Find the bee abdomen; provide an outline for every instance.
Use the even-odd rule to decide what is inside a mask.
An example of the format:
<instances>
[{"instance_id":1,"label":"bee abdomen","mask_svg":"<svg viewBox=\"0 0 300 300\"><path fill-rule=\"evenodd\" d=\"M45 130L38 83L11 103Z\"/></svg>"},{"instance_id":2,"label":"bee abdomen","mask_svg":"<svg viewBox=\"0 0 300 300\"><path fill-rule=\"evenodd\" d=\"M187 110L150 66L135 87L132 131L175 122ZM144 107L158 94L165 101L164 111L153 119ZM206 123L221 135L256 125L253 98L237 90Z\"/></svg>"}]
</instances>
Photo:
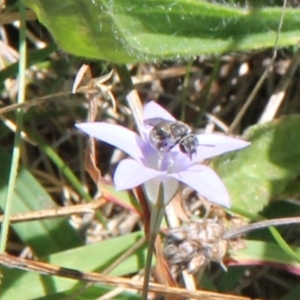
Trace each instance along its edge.
<instances>
[{"instance_id":1,"label":"bee abdomen","mask_svg":"<svg viewBox=\"0 0 300 300\"><path fill-rule=\"evenodd\" d=\"M171 134L173 137L177 137L179 139L186 135L190 133L191 131L190 127L186 124L182 122L175 122L170 126L170 130Z\"/></svg>"}]
</instances>

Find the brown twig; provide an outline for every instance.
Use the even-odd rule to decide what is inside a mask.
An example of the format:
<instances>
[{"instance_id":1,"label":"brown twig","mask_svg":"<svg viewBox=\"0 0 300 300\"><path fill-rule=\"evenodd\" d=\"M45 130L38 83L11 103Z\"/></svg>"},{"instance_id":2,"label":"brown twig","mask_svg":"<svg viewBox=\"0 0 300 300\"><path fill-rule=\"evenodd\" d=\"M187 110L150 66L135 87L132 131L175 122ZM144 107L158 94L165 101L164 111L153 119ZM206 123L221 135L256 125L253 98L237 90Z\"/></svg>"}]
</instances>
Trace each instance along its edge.
<instances>
[{"instance_id":1,"label":"brown twig","mask_svg":"<svg viewBox=\"0 0 300 300\"><path fill-rule=\"evenodd\" d=\"M10 223L17 223L21 222L38 220L69 216L74 214L78 214L91 213L108 201L101 197L93 201L88 203L75 205L66 207L61 207L53 209L49 209L37 211L23 213L15 214L10 217ZM0 217L0 224L3 220L2 214Z\"/></svg>"},{"instance_id":2,"label":"brown twig","mask_svg":"<svg viewBox=\"0 0 300 300\"><path fill-rule=\"evenodd\" d=\"M297 70L300 63L300 50L298 50L291 61L287 70L283 77L281 79L274 93L270 98L258 122L259 123L264 123L272 120L275 116L279 108L282 103L288 87L289 86L294 75Z\"/></svg>"},{"instance_id":3,"label":"brown twig","mask_svg":"<svg viewBox=\"0 0 300 300\"><path fill-rule=\"evenodd\" d=\"M9 24L15 21L19 21L20 19L20 17L19 12L13 12L9 13L1 13L0 16L0 25ZM30 10L26 10L25 15L26 20L36 20L37 18L36 14L32 11Z\"/></svg>"},{"instance_id":4,"label":"brown twig","mask_svg":"<svg viewBox=\"0 0 300 300\"><path fill-rule=\"evenodd\" d=\"M0 254L0 264L1 264L9 268L14 268L32 272L36 272L40 274L60 277L72 279L80 281L84 281L96 284L104 284L117 287L121 287L138 290L142 290L143 283L129 279L120 277L114 277L92 272L83 272L78 270L61 267L46 263L24 259L7 254ZM149 283L149 291L165 295L171 295L204 300L249 300L251 298L232 295L229 295L205 291L190 291L182 288L172 287L166 287L166 286L154 283Z\"/></svg>"},{"instance_id":5,"label":"brown twig","mask_svg":"<svg viewBox=\"0 0 300 300\"><path fill-rule=\"evenodd\" d=\"M261 87L267 76L272 67L277 55L279 37L281 29L283 25L285 10L287 4L287 0L284 0L283 5L281 16L278 27L274 48L272 57L267 67L262 75L251 93L241 109L233 121L229 128L228 132L231 133L235 130L237 126L240 122L250 105L254 99L257 93Z\"/></svg>"}]
</instances>

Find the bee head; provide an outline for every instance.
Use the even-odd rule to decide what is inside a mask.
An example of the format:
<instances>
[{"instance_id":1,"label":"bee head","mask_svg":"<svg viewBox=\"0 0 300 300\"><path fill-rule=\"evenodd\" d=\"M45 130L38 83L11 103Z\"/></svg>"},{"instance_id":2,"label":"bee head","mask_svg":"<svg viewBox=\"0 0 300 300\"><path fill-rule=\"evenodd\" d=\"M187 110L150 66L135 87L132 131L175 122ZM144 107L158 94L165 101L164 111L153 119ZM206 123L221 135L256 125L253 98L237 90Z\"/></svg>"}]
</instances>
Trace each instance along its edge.
<instances>
[{"instance_id":1,"label":"bee head","mask_svg":"<svg viewBox=\"0 0 300 300\"><path fill-rule=\"evenodd\" d=\"M197 152L198 140L196 135L192 134L188 134L188 135L183 136L179 143L179 148L181 152L188 154L189 157L191 158L193 154L194 154Z\"/></svg>"}]
</instances>

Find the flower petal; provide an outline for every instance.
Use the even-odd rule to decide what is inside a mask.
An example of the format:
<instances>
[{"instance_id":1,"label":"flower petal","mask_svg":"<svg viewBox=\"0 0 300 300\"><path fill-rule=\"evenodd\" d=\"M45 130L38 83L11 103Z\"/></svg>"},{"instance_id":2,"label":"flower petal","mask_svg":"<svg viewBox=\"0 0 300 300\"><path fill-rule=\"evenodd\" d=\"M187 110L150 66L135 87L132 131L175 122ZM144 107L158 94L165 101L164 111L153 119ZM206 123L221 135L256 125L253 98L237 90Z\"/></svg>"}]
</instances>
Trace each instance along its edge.
<instances>
[{"instance_id":1,"label":"flower petal","mask_svg":"<svg viewBox=\"0 0 300 300\"><path fill-rule=\"evenodd\" d=\"M152 119L157 119L161 118L165 120L172 121L176 121L176 119L166 110L161 106L155 102L153 101L151 101L144 105L143 114L143 120Z\"/></svg>"},{"instance_id":2,"label":"flower petal","mask_svg":"<svg viewBox=\"0 0 300 300\"><path fill-rule=\"evenodd\" d=\"M159 195L159 189L161 184L162 184L163 190L163 200L165 205L167 205L169 201L173 200L172 199L175 195L179 187L179 181L169 176L158 176L160 177L156 177L151 180L144 183L144 189L148 199L153 205L157 204Z\"/></svg>"},{"instance_id":3,"label":"flower petal","mask_svg":"<svg viewBox=\"0 0 300 300\"><path fill-rule=\"evenodd\" d=\"M213 170L208 167L204 165L197 164L191 166L187 169L181 172L170 174L173 178L175 178L179 181L184 183L196 190L199 194L203 196L208 200L212 202L226 207L230 207L230 200L229 195L223 183L217 174Z\"/></svg>"},{"instance_id":4,"label":"flower petal","mask_svg":"<svg viewBox=\"0 0 300 300\"><path fill-rule=\"evenodd\" d=\"M163 174L163 172L148 168L143 165L132 159L123 159L118 165L115 172L114 177L114 183L116 190L124 190L133 188L138 186L150 180Z\"/></svg>"},{"instance_id":5,"label":"flower petal","mask_svg":"<svg viewBox=\"0 0 300 300\"><path fill-rule=\"evenodd\" d=\"M74 125L83 131L87 134L95 138L105 142L116 147L120 149L136 160L140 162L144 159L142 150L145 145L144 141L134 132L124 127L119 125L102 122L89 122L85 123L82 123Z\"/></svg>"},{"instance_id":6,"label":"flower petal","mask_svg":"<svg viewBox=\"0 0 300 300\"><path fill-rule=\"evenodd\" d=\"M197 136L199 144L197 148L197 153L193 157L193 162L200 162L206 159L232 151L236 150L241 149L250 145L250 142L245 141L241 139L231 137L219 134L201 134Z\"/></svg>"}]
</instances>

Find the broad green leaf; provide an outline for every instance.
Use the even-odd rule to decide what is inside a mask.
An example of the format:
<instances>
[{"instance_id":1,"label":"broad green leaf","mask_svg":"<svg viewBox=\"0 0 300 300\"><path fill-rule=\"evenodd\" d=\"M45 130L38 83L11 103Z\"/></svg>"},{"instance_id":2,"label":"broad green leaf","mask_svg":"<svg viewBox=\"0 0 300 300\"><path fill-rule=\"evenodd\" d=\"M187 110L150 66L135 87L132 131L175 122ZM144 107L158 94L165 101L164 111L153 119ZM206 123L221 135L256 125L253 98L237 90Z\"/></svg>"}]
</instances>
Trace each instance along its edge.
<instances>
[{"instance_id":1,"label":"broad green leaf","mask_svg":"<svg viewBox=\"0 0 300 300\"><path fill-rule=\"evenodd\" d=\"M32 221L12 224L12 227L22 241L27 245L31 247L36 255L46 255L78 246L82 243L74 229L71 227L66 219L58 218L60 219ZM20 168L16 185L12 208L12 214L22 213L36 211L44 209L48 209L57 207L55 203L44 189L34 177L24 168ZM3 209L6 197L8 180L10 165L10 156L0 147L0 167L1 171L0 182L0 205Z\"/></svg>"},{"instance_id":2,"label":"broad green leaf","mask_svg":"<svg viewBox=\"0 0 300 300\"><path fill-rule=\"evenodd\" d=\"M93 244L80 247L54 254L44 259L44 261L56 265L81 271L96 271L101 272L113 262L117 260L123 253L136 244L144 235L140 232L136 232L128 235ZM32 299L65 291L77 286L78 282L73 280L50 276L43 276L36 273L22 271L13 269L3 268L3 285L1 289L1 299L4 300L18 299L14 297L17 290L19 295L22 295L22 299ZM143 267L145 259L145 250L143 246L119 265L110 273L113 276L121 276L136 272Z\"/></svg>"},{"instance_id":3,"label":"broad green leaf","mask_svg":"<svg viewBox=\"0 0 300 300\"><path fill-rule=\"evenodd\" d=\"M260 263L263 264L267 264L283 268L291 271L297 274L300 274L300 264L283 251L281 247L274 243L268 243L260 241L253 241L245 240L246 248L241 250L230 250L230 257L237 261L238 265L242 265L244 264L248 265ZM300 248L295 246L294 250L300 257Z\"/></svg>"},{"instance_id":4,"label":"broad green leaf","mask_svg":"<svg viewBox=\"0 0 300 300\"><path fill-rule=\"evenodd\" d=\"M243 150L228 154L215 160L214 165L229 191L231 198L233 208L242 209L250 213L255 214L262 210L271 200L280 198L291 181L295 180L300 174L300 115L292 115L261 125L252 126L246 133L245 138L251 142L251 145Z\"/></svg>"},{"instance_id":5,"label":"broad green leaf","mask_svg":"<svg viewBox=\"0 0 300 300\"><path fill-rule=\"evenodd\" d=\"M219 279L218 278L217 286L219 291L222 292L226 293L227 292L232 292L232 291L239 283L241 278L244 276L245 272L245 267L243 266L238 266L240 267L228 268L227 272L222 273Z\"/></svg>"},{"instance_id":6,"label":"broad green leaf","mask_svg":"<svg viewBox=\"0 0 300 300\"><path fill-rule=\"evenodd\" d=\"M106 60L121 63L167 59L184 58L205 53L220 53L226 51L252 49L274 46L275 39L282 9L269 7L263 9L239 8L196 0L124 0L120 1L100 0L54 0L50 1L40 0L23 0L25 4L35 12L40 20L50 31L58 43L65 51L79 56ZM295 9L287 9L279 41L280 45L298 44L300 31L299 11Z\"/></svg>"}]
</instances>

